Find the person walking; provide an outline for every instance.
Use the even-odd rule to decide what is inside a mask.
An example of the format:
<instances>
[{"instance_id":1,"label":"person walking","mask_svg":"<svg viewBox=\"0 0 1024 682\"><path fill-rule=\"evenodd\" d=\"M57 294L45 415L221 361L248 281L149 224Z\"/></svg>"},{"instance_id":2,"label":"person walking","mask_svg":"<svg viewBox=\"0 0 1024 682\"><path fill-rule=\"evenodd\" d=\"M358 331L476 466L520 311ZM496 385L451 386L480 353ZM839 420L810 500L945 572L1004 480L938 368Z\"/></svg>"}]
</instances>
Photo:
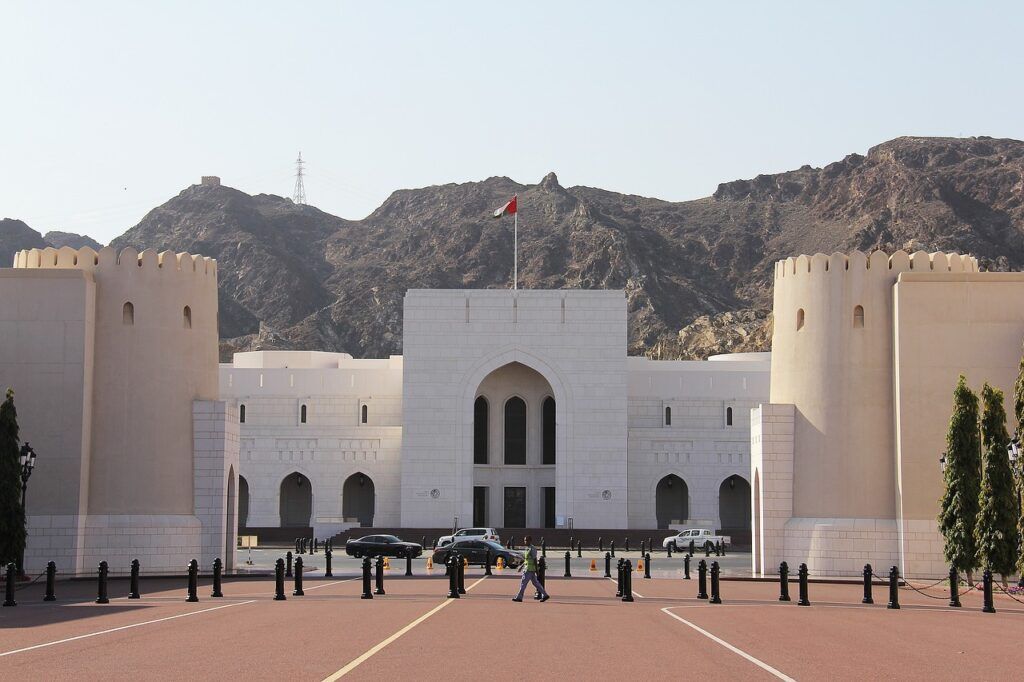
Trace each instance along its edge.
<instances>
[{"instance_id":1,"label":"person walking","mask_svg":"<svg viewBox=\"0 0 1024 682\"><path fill-rule=\"evenodd\" d=\"M524 593L528 585L532 583L540 597L541 602L547 601L550 597L545 588L540 582L537 577L537 550L532 544L532 539L529 535L523 539L526 546L524 553L524 561L520 566L518 570L523 572L520 587L517 596L513 597L512 601L517 602L522 602Z\"/></svg>"}]
</instances>

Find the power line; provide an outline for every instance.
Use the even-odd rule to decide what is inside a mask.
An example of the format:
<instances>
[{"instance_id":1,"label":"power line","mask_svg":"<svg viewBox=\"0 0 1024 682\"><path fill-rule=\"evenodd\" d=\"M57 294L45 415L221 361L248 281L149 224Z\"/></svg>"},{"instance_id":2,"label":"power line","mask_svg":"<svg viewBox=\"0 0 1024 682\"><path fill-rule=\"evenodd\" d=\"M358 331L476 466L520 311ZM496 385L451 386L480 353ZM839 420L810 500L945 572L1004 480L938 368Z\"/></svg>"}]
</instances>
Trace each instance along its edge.
<instances>
[{"instance_id":1,"label":"power line","mask_svg":"<svg viewBox=\"0 0 1024 682\"><path fill-rule=\"evenodd\" d=\"M293 195L293 201L297 204L307 204L304 186L304 172L303 167L305 162L302 159L300 151L296 163L295 183Z\"/></svg>"}]
</instances>

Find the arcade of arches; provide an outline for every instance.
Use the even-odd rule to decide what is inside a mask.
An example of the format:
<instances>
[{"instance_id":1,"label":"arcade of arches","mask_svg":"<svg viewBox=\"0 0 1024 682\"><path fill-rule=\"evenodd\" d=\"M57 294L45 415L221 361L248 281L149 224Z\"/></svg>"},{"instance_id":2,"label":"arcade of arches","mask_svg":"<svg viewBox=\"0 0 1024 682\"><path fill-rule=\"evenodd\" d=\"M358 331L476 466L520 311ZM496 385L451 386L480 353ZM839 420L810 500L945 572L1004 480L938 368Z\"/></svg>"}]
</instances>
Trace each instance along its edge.
<instances>
[{"instance_id":1,"label":"arcade of arches","mask_svg":"<svg viewBox=\"0 0 1024 682\"><path fill-rule=\"evenodd\" d=\"M733 544L748 544L750 539L751 507L751 487L747 480L741 476L734 474L723 480L718 488L719 529L722 534L733 536ZM658 528L666 529L675 524L685 524L690 521L690 491L686 482L676 474L670 474L663 477L656 486L656 519Z\"/></svg>"},{"instance_id":2,"label":"arcade of arches","mask_svg":"<svg viewBox=\"0 0 1024 682\"><path fill-rule=\"evenodd\" d=\"M306 528L311 526L313 505L313 488L306 476L298 472L292 472L281 481L279 501L280 527ZM362 527L372 527L374 518L376 499L374 481L362 471L349 476L345 481L342 488L342 513L347 523L357 524ZM250 498L248 481L242 476L238 476L238 504L237 523L240 530L247 528L249 518Z\"/></svg>"},{"instance_id":3,"label":"arcade of arches","mask_svg":"<svg viewBox=\"0 0 1024 682\"><path fill-rule=\"evenodd\" d=\"M474 404L473 446L474 480L472 525L511 528L556 527L555 509L556 421L557 407L550 384L539 372L518 362L512 362L495 370L485 377L477 389Z\"/></svg>"}]
</instances>

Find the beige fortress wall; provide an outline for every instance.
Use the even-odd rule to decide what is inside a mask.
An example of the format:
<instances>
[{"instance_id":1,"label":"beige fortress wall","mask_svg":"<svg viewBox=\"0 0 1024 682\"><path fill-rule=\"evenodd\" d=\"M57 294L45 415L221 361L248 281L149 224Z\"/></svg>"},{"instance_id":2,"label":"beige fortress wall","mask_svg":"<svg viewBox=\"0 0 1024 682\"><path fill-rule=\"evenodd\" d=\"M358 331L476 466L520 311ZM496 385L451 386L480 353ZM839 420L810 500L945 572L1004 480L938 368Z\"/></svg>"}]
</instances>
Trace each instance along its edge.
<instances>
[{"instance_id":1,"label":"beige fortress wall","mask_svg":"<svg viewBox=\"0 0 1024 682\"><path fill-rule=\"evenodd\" d=\"M770 404L793 404L793 516L785 527L783 552L791 563L805 561L819 574L853 574L867 561L883 565L896 562L898 558L894 361L893 286L903 272L975 272L978 266L973 258L952 254L916 252L913 256L901 251L889 257L883 252L801 256L776 263ZM766 536L763 551L766 558L779 553ZM863 310L863 326L854 314L859 305ZM803 311L803 324L798 330L799 311ZM773 482L762 480L762 486L777 487ZM752 440L763 435L752 428Z\"/></svg>"},{"instance_id":2,"label":"beige fortress wall","mask_svg":"<svg viewBox=\"0 0 1024 682\"><path fill-rule=\"evenodd\" d=\"M0 396L13 387L22 441L29 441L39 455L27 495L29 538L48 533L45 543L30 542L25 554L27 566L53 560L62 572L81 570L79 563L88 495L88 477L91 446L91 401L84 397L92 394L94 317L96 286L90 274L79 270L36 270L0 269Z\"/></svg>"},{"instance_id":3,"label":"beige fortress wall","mask_svg":"<svg viewBox=\"0 0 1024 682\"><path fill-rule=\"evenodd\" d=\"M1004 392L1009 420L1008 429L1013 432L1013 392L1024 339L1024 273L938 273L915 271L902 273L895 287L897 475L901 522L901 550L906 574L941 574L945 569L942 553L942 540L936 522L943 485L938 460L945 447L945 437L952 408L952 393L959 374L964 373L971 388L979 392L985 380Z\"/></svg>"},{"instance_id":4,"label":"beige fortress wall","mask_svg":"<svg viewBox=\"0 0 1024 682\"><path fill-rule=\"evenodd\" d=\"M21 251L15 258L15 272L50 273L79 272L94 283L94 305L88 312L93 334L92 385L64 396L83 401L83 411L91 414L91 456L79 475L88 479L84 545L77 563L92 566L104 558L114 566L129 562L129 555L143 555L144 569L180 569L192 555L207 563L203 539L225 523L228 513L218 516L197 514L196 482L203 479L194 465L193 403L218 400L217 263L201 256L154 251L73 249ZM237 475L237 443L224 438L220 454L211 449L204 454L204 466L217 466L218 456ZM40 304L46 315L72 320L83 312L55 307L50 299ZM62 504L56 496L39 494L36 504L48 514ZM124 303L133 304L133 324L125 324ZM52 396L52 388L40 385L39 390ZM186 324L185 307L189 307L191 324ZM40 460L51 453L40 450Z\"/></svg>"}]
</instances>

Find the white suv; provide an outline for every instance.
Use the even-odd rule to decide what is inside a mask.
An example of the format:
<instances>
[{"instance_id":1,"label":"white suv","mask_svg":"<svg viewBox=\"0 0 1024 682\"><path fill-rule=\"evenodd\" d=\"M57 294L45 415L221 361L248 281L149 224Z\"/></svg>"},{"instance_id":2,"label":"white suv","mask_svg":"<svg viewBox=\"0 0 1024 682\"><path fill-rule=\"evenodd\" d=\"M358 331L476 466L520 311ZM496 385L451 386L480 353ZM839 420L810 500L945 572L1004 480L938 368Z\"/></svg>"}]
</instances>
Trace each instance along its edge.
<instances>
[{"instance_id":1,"label":"white suv","mask_svg":"<svg viewBox=\"0 0 1024 682\"><path fill-rule=\"evenodd\" d=\"M451 543L456 540L489 540L501 543L499 536L495 528L468 528L461 529L452 535L444 536L437 539L437 547L442 547Z\"/></svg>"}]
</instances>

